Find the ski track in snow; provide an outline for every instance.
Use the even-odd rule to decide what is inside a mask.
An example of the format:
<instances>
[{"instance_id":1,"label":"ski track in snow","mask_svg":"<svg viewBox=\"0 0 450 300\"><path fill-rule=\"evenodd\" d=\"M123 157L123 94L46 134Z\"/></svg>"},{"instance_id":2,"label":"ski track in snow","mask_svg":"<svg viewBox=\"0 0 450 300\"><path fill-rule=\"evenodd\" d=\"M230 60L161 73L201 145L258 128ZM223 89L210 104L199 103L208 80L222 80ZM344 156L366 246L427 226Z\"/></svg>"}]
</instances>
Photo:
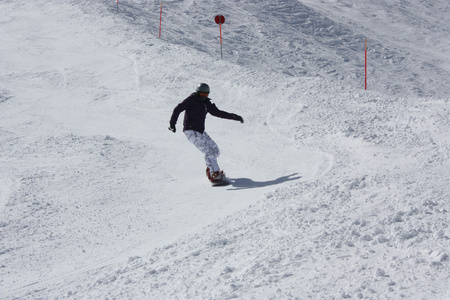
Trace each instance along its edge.
<instances>
[{"instance_id":1,"label":"ski track in snow","mask_svg":"<svg viewBox=\"0 0 450 300\"><path fill-rule=\"evenodd\" d=\"M0 296L6 299L66 298L81 299L112 298L135 299L255 299L354 298L363 299L398 298L448 299L449 261L449 115L449 29L445 22L450 8L446 1L422 2L319 1L164 1L162 40L158 36L160 1L121 1L118 14L112 1L38 1L22 3L1 1L0 92ZM221 147L219 162L232 182L229 187L211 188L205 178L203 158L181 133L181 116L174 135L166 129L172 109L190 93L198 82L208 82L212 88L211 96L220 109L242 114L245 124L208 117L206 130ZM218 29L212 18L216 13L224 13L224 60L219 59ZM364 37L369 39L369 91L362 90Z\"/></svg>"}]
</instances>

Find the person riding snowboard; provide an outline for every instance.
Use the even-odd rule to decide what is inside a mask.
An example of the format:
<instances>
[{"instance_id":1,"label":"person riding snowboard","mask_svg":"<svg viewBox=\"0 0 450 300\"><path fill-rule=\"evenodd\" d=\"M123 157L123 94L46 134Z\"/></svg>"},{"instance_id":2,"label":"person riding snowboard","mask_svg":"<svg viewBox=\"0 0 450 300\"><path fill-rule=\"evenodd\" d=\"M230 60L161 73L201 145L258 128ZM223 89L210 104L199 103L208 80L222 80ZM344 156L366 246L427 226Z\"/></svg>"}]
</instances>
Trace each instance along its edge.
<instances>
[{"instance_id":1,"label":"person riding snowboard","mask_svg":"<svg viewBox=\"0 0 450 300\"><path fill-rule=\"evenodd\" d=\"M175 133L177 120L180 113L185 110L183 126L183 130L188 140L192 143L205 155L206 168L206 175L212 184L219 183L225 178L225 174L220 168L217 161L220 151L218 146L205 131L205 121L207 112L216 117L244 122L243 118L236 114L226 112L218 109L215 104L211 103L211 99L209 98L210 88L206 83L200 83L197 87L195 92L188 97L174 108L169 124L169 130Z\"/></svg>"}]
</instances>

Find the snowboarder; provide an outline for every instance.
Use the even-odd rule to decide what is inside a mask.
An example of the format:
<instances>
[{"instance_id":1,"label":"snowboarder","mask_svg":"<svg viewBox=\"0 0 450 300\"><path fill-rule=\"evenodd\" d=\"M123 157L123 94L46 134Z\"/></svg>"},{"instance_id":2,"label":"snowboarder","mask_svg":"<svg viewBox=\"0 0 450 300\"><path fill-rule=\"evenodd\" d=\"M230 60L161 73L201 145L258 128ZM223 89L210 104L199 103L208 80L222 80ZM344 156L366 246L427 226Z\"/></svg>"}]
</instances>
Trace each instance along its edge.
<instances>
[{"instance_id":1,"label":"snowboarder","mask_svg":"<svg viewBox=\"0 0 450 300\"><path fill-rule=\"evenodd\" d=\"M224 181L225 175L218 165L217 161L220 151L218 146L205 131L205 121L207 112L216 117L244 122L243 118L236 114L226 112L218 109L215 104L211 103L211 99L209 98L210 88L206 83L201 83L197 86L196 91L175 107L172 114L169 125L169 130L175 133L177 120L180 113L185 110L183 126L183 131L190 142L194 144L205 156L206 167L206 175L213 185L219 184Z\"/></svg>"}]
</instances>

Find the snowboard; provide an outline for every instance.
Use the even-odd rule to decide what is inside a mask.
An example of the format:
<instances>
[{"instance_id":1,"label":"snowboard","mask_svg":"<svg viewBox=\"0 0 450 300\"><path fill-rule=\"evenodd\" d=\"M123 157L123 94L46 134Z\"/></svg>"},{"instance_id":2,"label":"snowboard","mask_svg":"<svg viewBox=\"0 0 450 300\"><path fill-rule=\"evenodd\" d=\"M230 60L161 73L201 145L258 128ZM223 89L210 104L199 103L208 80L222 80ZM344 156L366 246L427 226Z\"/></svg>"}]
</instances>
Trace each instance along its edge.
<instances>
[{"instance_id":1,"label":"snowboard","mask_svg":"<svg viewBox=\"0 0 450 300\"><path fill-rule=\"evenodd\" d=\"M230 184L230 182L229 181L225 179L226 180L223 180L219 182L211 182L212 187L226 186Z\"/></svg>"}]
</instances>

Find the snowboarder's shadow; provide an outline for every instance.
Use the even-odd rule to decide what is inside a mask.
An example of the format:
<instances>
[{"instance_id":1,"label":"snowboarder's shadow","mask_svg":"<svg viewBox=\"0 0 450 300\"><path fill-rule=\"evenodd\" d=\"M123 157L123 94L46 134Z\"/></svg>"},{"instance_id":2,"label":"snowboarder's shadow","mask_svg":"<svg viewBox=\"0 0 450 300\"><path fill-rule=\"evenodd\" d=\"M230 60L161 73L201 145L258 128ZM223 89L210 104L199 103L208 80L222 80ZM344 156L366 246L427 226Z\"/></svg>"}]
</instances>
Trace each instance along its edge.
<instances>
[{"instance_id":1,"label":"snowboarder's shadow","mask_svg":"<svg viewBox=\"0 0 450 300\"><path fill-rule=\"evenodd\" d=\"M297 180L301 178L301 176L294 176L298 174L299 173L293 173L293 174L285 176L280 177L276 179L267 181L253 181L252 179L246 178L229 178L227 179L230 181L230 185L234 188L230 188L227 190L236 190L256 188L260 188L275 185L294 180Z\"/></svg>"}]
</instances>

